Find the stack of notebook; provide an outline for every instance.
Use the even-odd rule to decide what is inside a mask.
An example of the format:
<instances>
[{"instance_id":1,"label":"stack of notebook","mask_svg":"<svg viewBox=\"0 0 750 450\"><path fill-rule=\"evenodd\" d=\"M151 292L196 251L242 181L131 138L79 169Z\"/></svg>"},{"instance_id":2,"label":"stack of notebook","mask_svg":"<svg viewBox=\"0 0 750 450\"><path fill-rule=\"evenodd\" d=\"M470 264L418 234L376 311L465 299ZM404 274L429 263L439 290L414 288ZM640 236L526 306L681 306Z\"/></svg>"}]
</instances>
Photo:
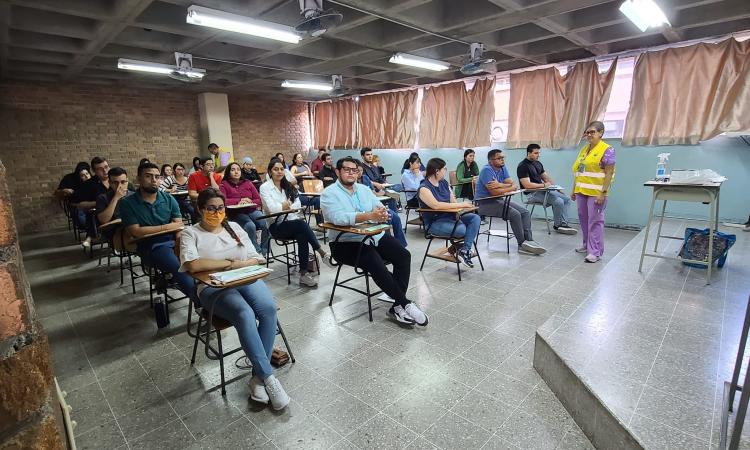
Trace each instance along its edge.
<instances>
[{"instance_id":1,"label":"stack of notebook","mask_svg":"<svg viewBox=\"0 0 750 450\"><path fill-rule=\"evenodd\" d=\"M209 275L212 281L219 284L225 284L246 278L269 272L273 270L264 266L254 265L237 269L214 273Z\"/></svg>"}]
</instances>

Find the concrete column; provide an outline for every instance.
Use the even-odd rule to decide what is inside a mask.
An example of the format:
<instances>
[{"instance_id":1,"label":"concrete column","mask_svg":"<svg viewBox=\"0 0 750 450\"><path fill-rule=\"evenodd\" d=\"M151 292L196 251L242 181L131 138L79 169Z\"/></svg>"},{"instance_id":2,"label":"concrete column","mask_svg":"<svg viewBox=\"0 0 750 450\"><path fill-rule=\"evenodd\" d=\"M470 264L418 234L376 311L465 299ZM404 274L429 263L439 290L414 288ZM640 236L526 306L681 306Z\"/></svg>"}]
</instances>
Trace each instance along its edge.
<instances>
[{"instance_id":1,"label":"concrete column","mask_svg":"<svg viewBox=\"0 0 750 450\"><path fill-rule=\"evenodd\" d=\"M49 346L46 335L36 320L36 316L17 241L17 235L7 186L5 169L0 161L0 450L13 449L53 449L64 448L62 434L55 415L59 409L53 380Z\"/></svg>"},{"instance_id":2,"label":"concrete column","mask_svg":"<svg viewBox=\"0 0 750 450\"><path fill-rule=\"evenodd\" d=\"M201 131L201 154L208 154L207 147L209 143L216 143L223 152L233 152L232 134L227 95L220 93L201 93L198 97Z\"/></svg>"}]
</instances>

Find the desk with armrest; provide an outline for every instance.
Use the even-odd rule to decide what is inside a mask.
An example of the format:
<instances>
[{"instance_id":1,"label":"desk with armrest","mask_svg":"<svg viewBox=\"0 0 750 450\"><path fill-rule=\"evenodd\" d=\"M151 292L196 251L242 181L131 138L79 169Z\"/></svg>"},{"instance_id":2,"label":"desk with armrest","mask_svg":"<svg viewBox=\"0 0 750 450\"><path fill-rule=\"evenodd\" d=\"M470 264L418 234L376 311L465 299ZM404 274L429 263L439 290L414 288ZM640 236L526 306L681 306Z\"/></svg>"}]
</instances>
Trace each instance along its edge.
<instances>
[{"instance_id":1,"label":"desk with armrest","mask_svg":"<svg viewBox=\"0 0 750 450\"><path fill-rule=\"evenodd\" d=\"M284 247L284 253L278 254L274 253L271 245L268 245L268 253L265 255L267 267L273 261L283 262L287 268L287 274L288 284L291 284L291 268L299 263L296 248L296 241L288 239L280 239L272 236L277 245ZM283 222L291 214L297 213L305 211L306 207L302 207L282 211L275 213L266 214L258 218L259 220L264 219L266 220L271 219L277 224ZM317 263L317 256L315 256L316 260L316 266L319 266ZM315 251L311 254L315 255Z\"/></svg>"},{"instance_id":2,"label":"desk with armrest","mask_svg":"<svg viewBox=\"0 0 750 450\"><path fill-rule=\"evenodd\" d=\"M173 297L168 294L169 281L163 272L155 267L150 260L148 252L142 255L139 250L138 253L141 258L141 265L145 273L149 278L149 293L150 303L153 308L155 298L154 293L162 293L164 296L165 304L169 304L187 298L186 294L180 297ZM146 242L151 239L171 235L175 235L185 229L183 225L175 229L169 229L147 234L139 237L132 238L131 242L137 244ZM175 238L175 246L179 248L179 242ZM123 237L123 246L127 241L127 237Z\"/></svg>"},{"instance_id":3,"label":"desk with armrest","mask_svg":"<svg viewBox=\"0 0 750 450\"><path fill-rule=\"evenodd\" d=\"M431 258L438 259L456 264L458 272L459 281L461 281L461 274L460 263L455 254L459 247L464 241L464 237L455 235L456 229L461 221L460 217L465 214L476 212L478 208L476 206L469 208L462 208L458 207L442 209L418 208L417 212L421 214L428 213L455 214L455 221L453 227L449 235L445 236L432 233L430 231L432 224L425 226L424 231L425 237L428 241L420 268L422 270L427 258ZM444 240L446 245L430 252L430 248L434 238ZM481 269L484 270L482 261L477 248L478 235L473 247L474 256L478 258Z\"/></svg>"},{"instance_id":4,"label":"desk with armrest","mask_svg":"<svg viewBox=\"0 0 750 450\"><path fill-rule=\"evenodd\" d=\"M507 252L510 253L509 241L516 236L510 231L508 220L508 211L510 207L511 198L515 195L522 192L522 190L514 190L502 194L474 199L473 203L479 207L482 202L489 201L502 201L503 203L501 214L499 218L505 221L506 226L505 230L492 230L492 220L494 216L486 215L489 219L488 228L478 234L486 234L488 243L491 236L500 237L506 239Z\"/></svg>"},{"instance_id":5,"label":"desk with armrest","mask_svg":"<svg viewBox=\"0 0 750 450\"><path fill-rule=\"evenodd\" d=\"M355 235L360 238L358 242L358 248L356 261L354 266L355 276L339 282L339 277L343 264L336 261L331 256L331 262L338 266L332 290L329 301L329 307L332 306L335 291L338 286L367 296L369 320L372 322L372 305L371 298L382 293L381 289L371 293L370 286L370 276L368 272L358 267L359 259L363 245L375 244L373 237L389 229L391 225L385 224L373 224L369 223L359 224L352 226L340 226L329 223L324 223L319 226L326 230L340 232L330 244L338 243L342 235L349 234ZM366 292L346 284L363 277L365 278ZM384 261L387 265L390 262Z\"/></svg>"}]
</instances>

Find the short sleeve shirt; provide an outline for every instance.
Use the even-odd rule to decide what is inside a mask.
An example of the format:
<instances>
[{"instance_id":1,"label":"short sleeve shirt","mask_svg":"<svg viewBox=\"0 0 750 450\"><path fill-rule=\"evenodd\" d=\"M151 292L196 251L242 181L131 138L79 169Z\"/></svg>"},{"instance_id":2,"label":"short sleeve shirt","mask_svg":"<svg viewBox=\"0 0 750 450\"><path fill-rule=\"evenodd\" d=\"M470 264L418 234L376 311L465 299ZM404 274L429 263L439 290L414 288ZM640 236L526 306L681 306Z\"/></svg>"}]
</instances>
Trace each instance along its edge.
<instances>
[{"instance_id":1,"label":"short sleeve shirt","mask_svg":"<svg viewBox=\"0 0 750 450\"><path fill-rule=\"evenodd\" d=\"M158 226L168 224L174 219L182 217L178 203L172 195L158 190L154 204L144 201L140 192L134 194L122 199L119 203L120 215L124 226L136 225L145 226Z\"/></svg>"},{"instance_id":2,"label":"short sleeve shirt","mask_svg":"<svg viewBox=\"0 0 750 450\"><path fill-rule=\"evenodd\" d=\"M517 176L519 180L519 184L522 178L528 178L533 183L543 184L543 180L541 176L544 172L544 169L542 163L538 161L531 161L525 158L519 164L517 168Z\"/></svg>"},{"instance_id":3,"label":"short sleeve shirt","mask_svg":"<svg viewBox=\"0 0 750 450\"><path fill-rule=\"evenodd\" d=\"M75 192L74 202L95 201L100 194L106 193L107 188L97 177L93 177L81 184L80 189Z\"/></svg>"},{"instance_id":4,"label":"short sleeve shirt","mask_svg":"<svg viewBox=\"0 0 750 450\"><path fill-rule=\"evenodd\" d=\"M188 189L193 190L199 193L208 188L211 187L210 179L201 171L199 172L195 172L189 176L188 181ZM214 180L216 181L217 185L221 184L222 179L217 173L213 173Z\"/></svg>"},{"instance_id":5,"label":"short sleeve shirt","mask_svg":"<svg viewBox=\"0 0 750 450\"><path fill-rule=\"evenodd\" d=\"M476 188L475 199L479 199L491 196L485 186L492 181L504 182L504 180L510 178L506 165L497 170L488 164L484 166L480 172Z\"/></svg>"}]
</instances>

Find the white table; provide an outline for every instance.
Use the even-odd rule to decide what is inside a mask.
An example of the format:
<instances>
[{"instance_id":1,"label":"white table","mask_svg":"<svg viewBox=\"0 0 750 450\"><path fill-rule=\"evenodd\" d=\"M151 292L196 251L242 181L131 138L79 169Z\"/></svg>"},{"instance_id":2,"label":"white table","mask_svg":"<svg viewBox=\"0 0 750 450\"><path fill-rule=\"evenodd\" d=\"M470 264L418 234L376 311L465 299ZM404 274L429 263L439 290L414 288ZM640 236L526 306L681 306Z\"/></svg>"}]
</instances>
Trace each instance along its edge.
<instances>
[{"instance_id":1,"label":"white table","mask_svg":"<svg viewBox=\"0 0 750 450\"><path fill-rule=\"evenodd\" d=\"M714 182L699 184L676 183L656 181L649 181L643 184L653 189L652 200L641 255L638 272L642 272L643 257L655 257L705 265L707 269L706 284L710 284L713 262L713 243L714 233L718 230L719 220L719 201L721 182ZM683 240L683 238L671 236L662 236L661 232L667 201L693 202L706 204L710 205L709 224L709 236L708 261L691 260L665 255L658 253L658 246L660 238ZM646 248L654 215L654 207L657 200L663 201L662 210L659 216L659 223L653 253L647 253Z\"/></svg>"}]
</instances>

